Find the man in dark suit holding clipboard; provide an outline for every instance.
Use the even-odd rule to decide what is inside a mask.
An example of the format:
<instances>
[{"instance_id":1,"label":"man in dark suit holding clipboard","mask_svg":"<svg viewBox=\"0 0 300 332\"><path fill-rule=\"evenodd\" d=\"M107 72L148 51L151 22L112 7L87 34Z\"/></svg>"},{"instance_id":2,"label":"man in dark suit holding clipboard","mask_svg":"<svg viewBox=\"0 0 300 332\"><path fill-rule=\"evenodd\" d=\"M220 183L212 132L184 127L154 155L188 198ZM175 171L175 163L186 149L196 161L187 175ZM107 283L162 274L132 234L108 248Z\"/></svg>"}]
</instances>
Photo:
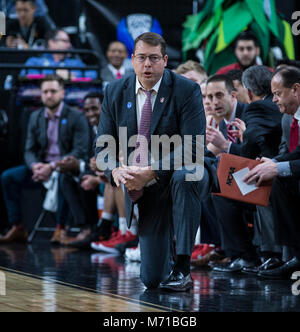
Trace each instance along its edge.
<instances>
[{"instance_id":1,"label":"man in dark suit holding clipboard","mask_svg":"<svg viewBox=\"0 0 300 332\"><path fill-rule=\"evenodd\" d=\"M299 68L290 66L281 68L274 73L271 83L272 94L274 95L273 100L278 106L281 113L289 114L293 116L293 121L290 128L289 148L289 152L272 159L262 158L262 163L250 171L248 175L243 180L248 183L255 181L259 187L263 181L274 180L271 195L271 200L273 207L275 226L275 233L278 244L284 245L293 249L293 258L280 267L269 271L263 271L258 274L263 277L276 279L289 278L294 271L300 270L300 228L298 207L299 203L300 193L299 181L300 175L300 157L299 134L300 108L300 72Z\"/></svg>"},{"instance_id":2,"label":"man in dark suit holding clipboard","mask_svg":"<svg viewBox=\"0 0 300 332\"><path fill-rule=\"evenodd\" d=\"M148 162L148 143L152 143L155 135L166 135L170 137L176 135L183 139L185 135L190 135L192 142L190 151L195 158L196 144L196 136L205 134L206 124L200 89L198 85L166 69L167 59L165 41L160 35L153 33L144 33L136 39L132 61L135 74L108 85L105 92L98 132L96 152L98 167L104 169L100 157L105 151L104 145L100 142L107 134L114 139L118 157L119 142L121 143L125 164L129 155L133 156L133 162L125 167L117 157L112 162L113 166L104 172L113 185L125 185L126 219L130 228L133 206L137 202L139 211L139 236L141 251L141 279L147 288L160 288L178 291L185 291L194 286L190 274L190 259L200 218L201 200L207 195L209 188L209 179L207 170L202 167L202 173L197 181L187 181L188 176L196 173L185 168L180 170L174 166L175 149L171 149L169 156L172 165L169 170L162 169L162 158L152 160L153 150ZM120 137L120 127L127 129L127 138ZM129 144L130 138L138 133L136 144ZM175 235L176 241L176 256L174 265L174 248L173 239ZM205 140L201 145L204 153ZM112 156L108 149L108 159ZM179 150L183 151L182 145Z\"/></svg>"},{"instance_id":3,"label":"man in dark suit holding clipboard","mask_svg":"<svg viewBox=\"0 0 300 332\"><path fill-rule=\"evenodd\" d=\"M216 217L210 219L209 223L215 223L219 231L221 242L221 247L225 252L226 256L231 258L232 262L229 264L213 267L220 272L240 272L243 268L254 267L257 263L257 258L253 246L249 237L246 217L250 214L246 212L247 206L225 198L212 196L212 208L215 212ZM235 88L231 79L225 75L215 75L207 80L207 96L210 100L214 111L220 116L224 116L224 120L220 123L219 130L211 127L207 127L206 134L207 141L211 143L221 152L230 153L235 153L231 150L237 150L241 144L240 140L232 134L236 130L237 121L244 120L245 113L247 105L237 101Z\"/></svg>"}]
</instances>

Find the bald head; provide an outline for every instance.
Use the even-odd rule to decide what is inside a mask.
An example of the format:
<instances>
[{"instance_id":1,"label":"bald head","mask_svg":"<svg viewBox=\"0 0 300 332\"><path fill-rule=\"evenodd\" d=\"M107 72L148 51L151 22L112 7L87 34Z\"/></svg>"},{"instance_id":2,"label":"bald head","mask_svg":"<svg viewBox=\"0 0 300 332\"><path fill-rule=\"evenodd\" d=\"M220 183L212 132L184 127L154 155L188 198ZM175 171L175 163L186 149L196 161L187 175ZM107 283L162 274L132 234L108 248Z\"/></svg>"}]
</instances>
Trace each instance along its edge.
<instances>
[{"instance_id":1,"label":"bald head","mask_svg":"<svg viewBox=\"0 0 300 332\"><path fill-rule=\"evenodd\" d=\"M274 73L271 83L271 89L274 96L272 101L277 104L279 108L281 113L285 113L287 114L294 115L300 105L300 69L295 67L290 66L286 66L281 68Z\"/></svg>"}]
</instances>

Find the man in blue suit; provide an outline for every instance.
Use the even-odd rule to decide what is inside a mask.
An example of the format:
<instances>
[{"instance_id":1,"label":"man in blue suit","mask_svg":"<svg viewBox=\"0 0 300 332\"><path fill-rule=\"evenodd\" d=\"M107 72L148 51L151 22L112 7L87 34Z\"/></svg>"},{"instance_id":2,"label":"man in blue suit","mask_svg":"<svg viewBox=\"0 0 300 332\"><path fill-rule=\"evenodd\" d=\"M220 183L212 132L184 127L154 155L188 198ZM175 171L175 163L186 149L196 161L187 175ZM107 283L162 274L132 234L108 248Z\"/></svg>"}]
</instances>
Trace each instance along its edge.
<instances>
[{"instance_id":1,"label":"man in blue suit","mask_svg":"<svg viewBox=\"0 0 300 332\"><path fill-rule=\"evenodd\" d=\"M170 154L163 156L170 161L170 168L164 171L162 158L155 158L153 149L148 162L141 162L150 155L147 148L145 152L142 136L146 139L146 143L153 143L154 135L172 137L176 135L183 140L185 135L189 135L191 144L177 147L177 152L185 150L196 160L197 151L201 150L203 158L205 146L205 139L201 141L199 137L205 138L206 123L200 89L198 85L166 69L168 57L166 53L166 44L163 38L155 33L150 32L140 35L136 40L131 62L136 73L110 84L106 88L98 131L96 150L97 164L100 169L105 165L104 160L110 159L113 166L104 172L112 184L125 187L126 216L128 225L130 227L134 204L138 203L139 217L139 236L141 251L141 279L147 288L160 288L178 291L186 291L194 286L190 273L190 258L200 220L201 202L209 192L209 177L207 169L199 162L201 176L197 178L195 170L187 170L187 167L178 167L175 148L171 149ZM124 162L112 156L109 144L103 144L103 137L111 137L115 140L116 156L119 156L119 143L121 144ZM127 138L120 137L120 126L127 129ZM138 134L136 145L130 144L131 136ZM127 166L127 156L133 156L133 162ZM194 176L193 181L189 181L189 176ZM177 244L175 251L174 238Z\"/></svg>"}]
</instances>

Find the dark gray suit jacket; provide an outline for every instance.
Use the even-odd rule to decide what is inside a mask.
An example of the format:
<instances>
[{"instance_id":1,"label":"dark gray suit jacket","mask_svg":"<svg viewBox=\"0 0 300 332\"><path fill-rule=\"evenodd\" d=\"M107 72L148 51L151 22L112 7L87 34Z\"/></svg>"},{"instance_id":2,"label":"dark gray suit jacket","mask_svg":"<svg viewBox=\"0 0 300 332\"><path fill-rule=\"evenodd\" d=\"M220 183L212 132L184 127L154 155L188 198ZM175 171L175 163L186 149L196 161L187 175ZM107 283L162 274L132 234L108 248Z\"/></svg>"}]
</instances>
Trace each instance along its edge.
<instances>
[{"instance_id":1,"label":"dark gray suit jacket","mask_svg":"<svg viewBox=\"0 0 300 332\"><path fill-rule=\"evenodd\" d=\"M284 114L282 118L282 139L280 147L280 155L274 158L279 162L284 161L289 161L291 170L293 176L297 178L300 178L300 138L299 140L299 144L298 146L293 152L289 153L290 130L290 129L293 119L294 118L290 115Z\"/></svg>"},{"instance_id":2,"label":"dark gray suit jacket","mask_svg":"<svg viewBox=\"0 0 300 332\"><path fill-rule=\"evenodd\" d=\"M282 155L289 152L290 136L290 131L293 120L293 118L292 116L287 114L283 114L282 119L281 126L282 124L282 134L281 143L279 149L279 155ZM300 134L299 136L299 145L300 143ZM299 134L300 132L300 127L299 129Z\"/></svg>"},{"instance_id":3,"label":"dark gray suit jacket","mask_svg":"<svg viewBox=\"0 0 300 332\"><path fill-rule=\"evenodd\" d=\"M249 104L244 115L244 119L246 126L246 130L243 135L243 143L238 145L232 144L230 151L235 154L240 155L247 158L254 159L258 157L263 157L272 158L278 154L278 149L282 135L281 124L281 120L282 116L276 104L272 102L273 96L270 94L263 100L256 101Z\"/></svg>"},{"instance_id":4,"label":"dark gray suit jacket","mask_svg":"<svg viewBox=\"0 0 300 332\"><path fill-rule=\"evenodd\" d=\"M171 136L176 134L181 136L188 135L192 135L192 143L195 153L196 135L203 135L205 138L206 124L201 92L199 86L190 80L184 78L166 69L164 73L153 110L151 121L150 135L165 135ZM138 130L137 123L135 86L136 82L136 75L133 74L127 77L110 84L106 88L98 130L98 137L104 135L111 135L116 141L117 155L118 157L119 137L119 127L127 127L127 144L130 137L137 134ZM171 165L171 170L156 170L160 183L168 184L174 170ZM128 226L130 227L132 215L133 205L126 191L125 194L126 215ZM114 185L111 170L106 170L105 173L111 183ZM96 146L96 156L107 147ZM134 147L128 147L127 152L128 156L134 151ZM117 158L116 163L116 168L120 164ZM205 161L209 164L211 160ZM204 147L206 151L205 140Z\"/></svg>"},{"instance_id":5,"label":"dark gray suit jacket","mask_svg":"<svg viewBox=\"0 0 300 332\"><path fill-rule=\"evenodd\" d=\"M61 116L59 126L59 148L61 157L72 155L79 159L87 159L87 155L89 146L89 129L87 120L83 113L64 105ZM26 165L30 168L33 163L45 161L44 160L48 142L47 135L47 120L44 115L45 109L43 108L32 113L29 120L26 140L24 157Z\"/></svg>"}]
</instances>

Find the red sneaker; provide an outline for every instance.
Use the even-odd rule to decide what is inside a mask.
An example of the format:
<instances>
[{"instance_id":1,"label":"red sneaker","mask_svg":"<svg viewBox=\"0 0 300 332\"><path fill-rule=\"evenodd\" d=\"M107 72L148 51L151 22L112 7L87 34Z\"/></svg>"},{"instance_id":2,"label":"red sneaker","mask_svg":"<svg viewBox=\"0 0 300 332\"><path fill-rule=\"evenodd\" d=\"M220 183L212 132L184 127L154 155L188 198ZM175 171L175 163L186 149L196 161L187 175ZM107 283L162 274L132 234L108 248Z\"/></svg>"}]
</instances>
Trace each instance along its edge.
<instances>
[{"instance_id":1,"label":"red sneaker","mask_svg":"<svg viewBox=\"0 0 300 332\"><path fill-rule=\"evenodd\" d=\"M201 249L198 250L194 252L194 250L191 257L191 261L194 261L199 259L203 257L215 249L215 245L208 244L204 244Z\"/></svg>"},{"instance_id":2,"label":"red sneaker","mask_svg":"<svg viewBox=\"0 0 300 332\"><path fill-rule=\"evenodd\" d=\"M96 250L100 251L100 244L103 242L107 242L112 240L118 236L119 236L119 231L117 230L113 230L110 237L108 238L110 239L105 239L101 236L99 236L98 241L96 241L91 243L91 247Z\"/></svg>"},{"instance_id":3,"label":"red sneaker","mask_svg":"<svg viewBox=\"0 0 300 332\"><path fill-rule=\"evenodd\" d=\"M201 257L203 257L212 251L215 250L215 245L211 244L205 244L203 248L200 253Z\"/></svg>"},{"instance_id":4,"label":"red sneaker","mask_svg":"<svg viewBox=\"0 0 300 332\"><path fill-rule=\"evenodd\" d=\"M108 240L107 241L93 242L91 243L91 247L96 250L101 251L103 251L109 253L121 253L114 247L117 245L132 241L136 239L137 239L137 235L132 234L129 230L124 234L122 234L119 230L117 233Z\"/></svg>"},{"instance_id":5,"label":"red sneaker","mask_svg":"<svg viewBox=\"0 0 300 332\"><path fill-rule=\"evenodd\" d=\"M194 245L193 251L191 256L191 260L193 260L197 259L198 256L201 250L203 249L204 245L205 244L201 244L197 245Z\"/></svg>"}]
</instances>

